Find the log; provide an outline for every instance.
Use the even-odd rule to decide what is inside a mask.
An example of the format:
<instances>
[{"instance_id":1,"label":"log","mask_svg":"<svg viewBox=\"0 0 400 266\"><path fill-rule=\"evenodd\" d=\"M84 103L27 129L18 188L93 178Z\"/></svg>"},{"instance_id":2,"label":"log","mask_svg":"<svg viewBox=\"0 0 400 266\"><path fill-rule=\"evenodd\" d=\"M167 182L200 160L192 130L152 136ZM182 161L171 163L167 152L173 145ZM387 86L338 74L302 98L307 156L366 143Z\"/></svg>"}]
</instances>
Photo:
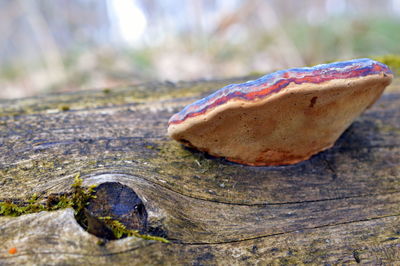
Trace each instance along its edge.
<instances>
[{"instance_id":1,"label":"log","mask_svg":"<svg viewBox=\"0 0 400 266\"><path fill-rule=\"evenodd\" d=\"M114 265L191 264L195 265L312 264L400 264L400 96L399 81L395 81L377 103L354 122L332 148L296 165L268 167L255 167L240 165L185 148L166 137L167 122L170 116L187 104L229 83L242 82L245 78L240 79L170 83L152 83L93 91L58 94L22 99L0 101L0 201L24 202L35 193L42 199L70 193L76 174L80 174L85 186L115 182L128 186L140 197L146 209L148 226L159 229L171 243L166 243L134 237L105 241L86 231L79 225L71 208L38 212L14 217L0 216L0 265L40 264L89 265Z\"/></svg>"}]
</instances>

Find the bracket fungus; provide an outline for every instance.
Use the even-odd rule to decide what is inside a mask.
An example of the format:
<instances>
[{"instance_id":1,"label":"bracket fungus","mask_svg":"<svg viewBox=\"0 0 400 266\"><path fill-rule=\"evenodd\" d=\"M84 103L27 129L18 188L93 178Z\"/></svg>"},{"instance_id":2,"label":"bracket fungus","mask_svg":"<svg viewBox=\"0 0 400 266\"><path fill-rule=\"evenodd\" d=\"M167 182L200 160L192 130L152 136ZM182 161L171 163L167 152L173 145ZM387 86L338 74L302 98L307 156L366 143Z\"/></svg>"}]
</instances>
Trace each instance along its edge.
<instances>
[{"instance_id":1,"label":"bracket fungus","mask_svg":"<svg viewBox=\"0 0 400 266\"><path fill-rule=\"evenodd\" d=\"M210 95L187 106L181 111L172 116L169 121L168 135L185 145L234 162L250 165L277 165L294 164L308 159L313 155L331 147L339 137L362 112L376 101L391 82L393 74L387 66L379 62L365 58L301 68L296 68L274 72L258 79L240 84L232 84L222 88Z\"/></svg>"}]
</instances>

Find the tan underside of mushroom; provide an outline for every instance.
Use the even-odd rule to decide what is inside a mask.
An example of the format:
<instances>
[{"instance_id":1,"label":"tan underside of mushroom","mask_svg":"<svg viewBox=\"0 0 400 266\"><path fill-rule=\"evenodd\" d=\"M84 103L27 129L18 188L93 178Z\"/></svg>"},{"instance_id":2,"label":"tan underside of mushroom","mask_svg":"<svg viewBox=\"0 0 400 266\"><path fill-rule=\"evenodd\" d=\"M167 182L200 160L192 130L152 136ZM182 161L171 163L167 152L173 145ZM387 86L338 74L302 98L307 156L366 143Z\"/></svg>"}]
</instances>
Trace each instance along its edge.
<instances>
[{"instance_id":1,"label":"tan underside of mushroom","mask_svg":"<svg viewBox=\"0 0 400 266\"><path fill-rule=\"evenodd\" d=\"M270 96L256 103L239 100L234 100L207 112L206 115L190 118L178 125L170 125L168 129L168 135L186 145L219 157L224 157L231 161L251 165L278 165L293 164L308 159L315 154L331 147L339 137L362 112L379 98L386 86L390 84L392 76L381 74L358 78L339 80L333 80L320 84L312 84L290 85L278 93Z\"/></svg>"}]
</instances>

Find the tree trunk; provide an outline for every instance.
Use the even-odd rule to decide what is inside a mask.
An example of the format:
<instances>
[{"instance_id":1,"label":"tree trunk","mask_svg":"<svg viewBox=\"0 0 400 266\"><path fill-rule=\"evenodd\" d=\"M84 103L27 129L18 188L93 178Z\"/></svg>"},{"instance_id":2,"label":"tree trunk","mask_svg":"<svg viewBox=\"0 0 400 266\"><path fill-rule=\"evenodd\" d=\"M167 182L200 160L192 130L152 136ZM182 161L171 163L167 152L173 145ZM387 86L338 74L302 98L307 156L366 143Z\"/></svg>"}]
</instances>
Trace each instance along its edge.
<instances>
[{"instance_id":1,"label":"tree trunk","mask_svg":"<svg viewBox=\"0 0 400 266\"><path fill-rule=\"evenodd\" d=\"M397 80L376 104L359 117L337 142L334 147L296 165L273 167L252 167L232 163L184 148L166 136L167 122L170 116L187 104L229 83L244 81L235 80L145 84L99 91L83 92L4 101L0 102L0 201L26 201L34 192L41 198L70 192L75 175L79 173L85 185L117 182L132 188L142 200L148 215L148 224L163 231L171 243L165 243L133 237L103 242L79 226L71 208L40 212L13 217L0 216L0 265L35 264L100 265L192 264L196 265L269 264L336 264L360 262L364 264L393 264L400 262L400 88Z\"/></svg>"}]
</instances>

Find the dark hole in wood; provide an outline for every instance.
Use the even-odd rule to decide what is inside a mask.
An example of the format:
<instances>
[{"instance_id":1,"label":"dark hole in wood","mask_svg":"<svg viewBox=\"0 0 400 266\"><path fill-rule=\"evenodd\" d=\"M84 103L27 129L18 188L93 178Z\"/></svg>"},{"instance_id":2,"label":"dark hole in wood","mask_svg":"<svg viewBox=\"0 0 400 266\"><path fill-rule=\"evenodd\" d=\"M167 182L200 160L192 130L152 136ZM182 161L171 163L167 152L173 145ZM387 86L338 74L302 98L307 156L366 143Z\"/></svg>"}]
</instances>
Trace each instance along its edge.
<instances>
[{"instance_id":1,"label":"dark hole in wood","mask_svg":"<svg viewBox=\"0 0 400 266\"><path fill-rule=\"evenodd\" d=\"M142 201L134 191L129 187L117 182L107 182L99 185L95 190L95 197L90 200L84 212L87 222L87 231L99 237L111 240L116 239L115 228L109 224L112 221L116 221L124 226L129 230L137 230L143 234L148 232L147 213L146 209ZM126 237L126 234L121 237Z\"/></svg>"}]
</instances>

